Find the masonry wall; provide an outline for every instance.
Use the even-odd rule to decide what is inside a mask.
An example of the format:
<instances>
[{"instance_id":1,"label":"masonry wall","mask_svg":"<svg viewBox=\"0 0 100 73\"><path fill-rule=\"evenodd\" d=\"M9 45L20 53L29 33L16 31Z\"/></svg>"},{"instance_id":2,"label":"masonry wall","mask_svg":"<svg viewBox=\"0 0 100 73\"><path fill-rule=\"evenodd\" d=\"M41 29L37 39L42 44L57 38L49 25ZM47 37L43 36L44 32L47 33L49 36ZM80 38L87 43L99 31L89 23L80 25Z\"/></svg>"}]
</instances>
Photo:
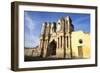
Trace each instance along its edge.
<instances>
[{"instance_id":1,"label":"masonry wall","mask_svg":"<svg viewBox=\"0 0 100 73\"><path fill-rule=\"evenodd\" d=\"M76 58L78 58L79 57L78 46L82 46L83 58L89 58L90 56L90 35L81 31L76 31L78 32L72 32L72 37L71 35L72 39L71 42L72 40L72 55ZM80 38L82 41L82 43L79 43Z\"/></svg>"}]
</instances>

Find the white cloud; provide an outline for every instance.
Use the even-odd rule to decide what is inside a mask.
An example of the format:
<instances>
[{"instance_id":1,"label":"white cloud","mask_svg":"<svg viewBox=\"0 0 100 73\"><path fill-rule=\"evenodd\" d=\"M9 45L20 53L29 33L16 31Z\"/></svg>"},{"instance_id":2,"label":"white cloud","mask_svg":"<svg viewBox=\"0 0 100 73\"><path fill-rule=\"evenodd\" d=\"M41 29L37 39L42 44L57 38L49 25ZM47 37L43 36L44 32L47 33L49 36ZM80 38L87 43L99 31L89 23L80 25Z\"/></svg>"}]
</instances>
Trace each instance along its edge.
<instances>
[{"instance_id":1,"label":"white cloud","mask_svg":"<svg viewBox=\"0 0 100 73\"><path fill-rule=\"evenodd\" d=\"M72 22L76 23L80 23L80 22L88 19L88 17L80 17Z\"/></svg>"},{"instance_id":2,"label":"white cloud","mask_svg":"<svg viewBox=\"0 0 100 73\"><path fill-rule=\"evenodd\" d=\"M35 26L34 20L26 13L25 14L25 20L27 28L31 31L32 30L34 30Z\"/></svg>"},{"instance_id":3,"label":"white cloud","mask_svg":"<svg viewBox=\"0 0 100 73\"><path fill-rule=\"evenodd\" d=\"M24 43L25 43L25 47L33 48L34 47L39 45L39 39L37 37L33 36L29 37L31 38L26 39Z\"/></svg>"},{"instance_id":4,"label":"white cloud","mask_svg":"<svg viewBox=\"0 0 100 73\"><path fill-rule=\"evenodd\" d=\"M25 35L24 40L24 46L27 47L31 48L37 46L39 43L39 39L35 34L34 36L33 31L35 31L35 24L33 19L26 13L25 12L25 29L26 31L25 31L24 35L25 33L24 37ZM27 29L29 30L26 30L26 27Z\"/></svg>"}]
</instances>

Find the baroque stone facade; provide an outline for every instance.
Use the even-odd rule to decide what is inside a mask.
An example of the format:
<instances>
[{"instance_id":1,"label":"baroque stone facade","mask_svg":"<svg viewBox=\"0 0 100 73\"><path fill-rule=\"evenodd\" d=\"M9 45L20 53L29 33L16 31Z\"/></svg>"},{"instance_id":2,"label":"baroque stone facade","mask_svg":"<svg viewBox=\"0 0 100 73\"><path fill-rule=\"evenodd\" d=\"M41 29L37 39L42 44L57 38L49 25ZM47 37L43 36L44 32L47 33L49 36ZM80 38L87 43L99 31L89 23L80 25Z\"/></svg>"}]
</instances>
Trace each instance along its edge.
<instances>
[{"instance_id":1,"label":"baroque stone facade","mask_svg":"<svg viewBox=\"0 0 100 73\"><path fill-rule=\"evenodd\" d=\"M40 43L37 49L38 49L38 55L41 57L46 58L50 58L48 57L53 58L89 58L90 56L90 34L82 31L74 31L74 26L73 26L71 18L68 16L64 17L63 17L57 20L57 22L46 22L42 24L40 39ZM32 54L34 53L33 51ZM34 50L36 50L35 48Z\"/></svg>"},{"instance_id":2,"label":"baroque stone facade","mask_svg":"<svg viewBox=\"0 0 100 73\"><path fill-rule=\"evenodd\" d=\"M89 35L85 37L85 33L81 32L83 31L79 32L75 32L74 30L74 26L73 26L71 18L68 16L65 17L60 18L57 22L50 23L52 22L47 23L49 22L47 22L43 23L42 26L41 34L40 39L40 43L39 47L41 51L41 56L44 57L49 57L64 58L76 58L81 57L83 58L85 54L83 56L83 52L85 52L87 51L83 51L83 46L88 45L89 45L90 41L89 43L90 40L84 42L84 43L88 43L84 45L83 44L84 38L88 37L86 38L90 39L89 36ZM86 59L87 58L89 57L89 53L90 52L86 52L88 53L88 55L86 55ZM89 51L90 48L89 46L88 48L85 48ZM78 39L75 41L79 41L80 42L76 42L73 40ZM78 35L80 36L78 36L75 38L73 38L77 35ZM78 45L76 44L75 46L75 43L79 43ZM75 51L75 47L77 47L76 49ZM82 34L80 35L78 34ZM83 37L80 37L81 36Z\"/></svg>"}]
</instances>

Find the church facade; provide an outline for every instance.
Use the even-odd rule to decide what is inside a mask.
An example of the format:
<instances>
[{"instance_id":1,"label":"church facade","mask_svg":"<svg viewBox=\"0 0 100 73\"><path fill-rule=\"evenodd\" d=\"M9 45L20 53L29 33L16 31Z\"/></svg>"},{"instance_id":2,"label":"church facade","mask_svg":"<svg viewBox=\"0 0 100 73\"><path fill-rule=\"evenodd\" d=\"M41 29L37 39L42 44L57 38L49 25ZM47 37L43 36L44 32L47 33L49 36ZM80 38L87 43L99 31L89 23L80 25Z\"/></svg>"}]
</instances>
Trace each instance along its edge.
<instances>
[{"instance_id":1,"label":"church facade","mask_svg":"<svg viewBox=\"0 0 100 73\"><path fill-rule=\"evenodd\" d=\"M89 58L90 56L90 34L86 32L80 31L74 31L74 26L73 26L71 18L68 16L64 17L63 17L57 20L57 22L46 22L42 24L41 34L40 37L40 41L39 48L38 48L40 51L40 56L45 58L46 57L63 58Z\"/></svg>"}]
</instances>

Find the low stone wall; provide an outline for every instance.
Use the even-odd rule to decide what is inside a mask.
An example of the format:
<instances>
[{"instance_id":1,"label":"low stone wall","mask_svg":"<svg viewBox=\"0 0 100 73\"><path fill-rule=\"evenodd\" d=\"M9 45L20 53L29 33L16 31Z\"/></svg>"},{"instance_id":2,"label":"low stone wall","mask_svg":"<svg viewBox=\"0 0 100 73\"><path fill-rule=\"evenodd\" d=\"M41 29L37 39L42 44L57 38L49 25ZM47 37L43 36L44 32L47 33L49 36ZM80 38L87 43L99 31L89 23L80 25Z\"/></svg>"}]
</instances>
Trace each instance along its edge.
<instances>
[{"instance_id":1,"label":"low stone wall","mask_svg":"<svg viewBox=\"0 0 100 73\"><path fill-rule=\"evenodd\" d=\"M24 51L24 55L27 56L34 56L32 57L36 56L40 56L40 52L39 48L25 48Z\"/></svg>"}]
</instances>

